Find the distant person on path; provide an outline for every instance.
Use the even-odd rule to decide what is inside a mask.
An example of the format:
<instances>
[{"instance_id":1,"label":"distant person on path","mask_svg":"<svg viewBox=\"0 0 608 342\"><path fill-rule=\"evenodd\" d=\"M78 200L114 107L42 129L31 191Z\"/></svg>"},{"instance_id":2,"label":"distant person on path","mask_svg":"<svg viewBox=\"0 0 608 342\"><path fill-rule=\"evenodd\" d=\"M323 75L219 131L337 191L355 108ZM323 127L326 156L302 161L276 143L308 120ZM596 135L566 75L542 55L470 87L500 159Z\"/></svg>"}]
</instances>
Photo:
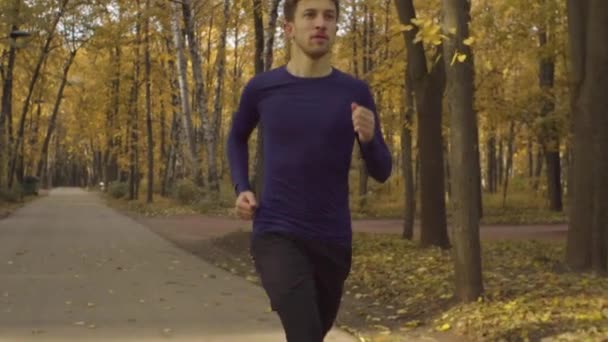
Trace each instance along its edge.
<instances>
[{"instance_id":1,"label":"distant person on path","mask_svg":"<svg viewBox=\"0 0 608 342\"><path fill-rule=\"evenodd\" d=\"M286 37L290 40L291 58L287 64L255 76L245 85L238 108L234 115L227 143L227 153L236 195L236 213L240 218L253 221L251 253L273 310L279 314L288 342L321 342L334 324L339 308L345 281L351 270L352 238L348 177L355 141L360 147L369 175L381 183L388 179L392 169L391 154L383 138L372 94L367 84L333 67L331 63L331 49L336 36L339 13L339 0L286 0L284 7ZM260 121L264 127L264 186L259 203L250 186L248 142L251 133Z\"/></svg>"}]
</instances>

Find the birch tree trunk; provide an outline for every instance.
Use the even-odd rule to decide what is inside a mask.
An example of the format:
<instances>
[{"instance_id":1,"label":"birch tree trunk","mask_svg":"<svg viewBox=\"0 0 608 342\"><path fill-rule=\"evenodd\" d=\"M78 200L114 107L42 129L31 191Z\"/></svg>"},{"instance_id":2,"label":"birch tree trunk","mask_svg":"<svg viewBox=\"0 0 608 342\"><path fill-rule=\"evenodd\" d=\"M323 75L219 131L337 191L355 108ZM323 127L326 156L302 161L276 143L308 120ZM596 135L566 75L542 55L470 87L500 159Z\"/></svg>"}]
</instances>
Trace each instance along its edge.
<instances>
[{"instance_id":1,"label":"birch tree trunk","mask_svg":"<svg viewBox=\"0 0 608 342\"><path fill-rule=\"evenodd\" d=\"M154 175L154 145L152 125L151 92L151 71L150 48L150 0L146 0L145 5L145 11L144 32L145 36L144 41L145 54L144 61L145 72L144 72L146 117L147 139L147 189L146 199L147 203L153 203Z\"/></svg>"},{"instance_id":2,"label":"birch tree trunk","mask_svg":"<svg viewBox=\"0 0 608 342\"><path fill-rule=\"evenodd\" d=\"M196 143L191 111L190 106L187 76L187 68L184 50L184 41L180 26L180 14L182 10L179 3L173 3L172 19L171 24L176 52L177 58L177 70L181 104L183 124L188 147L188 154L193 180L199 186L203 186L203 179L200 169L201 167L198 152L198 147Z\"/></svg>"},{"instance_id":3,"label":"birch tree trunk","mask_svg":"<svg viewBox=\"0 0 608 342\"><path fill-rule=\"evenodd\" d=\"M191 67L194 80L194 111L199 115L202 125L203 141L206 148L207 156L208 171L217 173L216 159L212 152L210 140L213 134L209 123L209 119L207 111L202 66L203 61L201 55L199 42L195 34L195 22L192 13L192 6L190 0L182 0L183 15L185 26L185 31L188 43L191 60ZM200 185L204 186L204 178L202 172L202 168L199 168ZM199 164L199 167L203 166Z\"/></svg>"},{"instance_id":4,"label":"birch tree trunk","mask_svg":"<svg viewBox=\"0 0 608 342\"><path fill-rule=\"evenodd\" d=\"M209 176L208 180L210 190L219 195L220 188L219 185L219 179L217 169L217 157L219 134L221 125L222 109L223 92L225 69L225 62L226 60L225 51L227 36L227 31L230 14L230 0L224 0L223 16L224 16L217 55L216 68L216 87L215 92L214 115L212 122L211 120L212 135L209 143L211 146L208 161L214 165L213 169L210 165L209 172Z\"/></svg>"}]
</instances>

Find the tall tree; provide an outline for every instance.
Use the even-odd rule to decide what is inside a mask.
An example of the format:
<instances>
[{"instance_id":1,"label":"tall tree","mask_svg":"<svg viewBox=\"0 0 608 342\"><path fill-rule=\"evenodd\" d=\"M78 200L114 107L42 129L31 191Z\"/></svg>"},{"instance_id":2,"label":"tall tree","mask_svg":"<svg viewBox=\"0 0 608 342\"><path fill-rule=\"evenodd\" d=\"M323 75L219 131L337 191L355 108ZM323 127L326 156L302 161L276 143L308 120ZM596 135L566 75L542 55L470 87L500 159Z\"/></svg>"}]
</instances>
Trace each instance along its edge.
<instances>
[{"instance_id":1,"label":"tall tree","mask_svg":"<svg viewBox=\"0 0 608 342\"><path fill-rule=\"evenodd\" d=\"M207 163L210 170L215 170L216 166L212 159L209 155L210 151L209 139L211 134L206 104L206 99L202 69L203 63L200 50L200 46L195 31L196 30L195 19L193 15L192 5L190 0L183 0L182 5L185 33L188 43L189 51L191 59L191 67L194 80L194 88L193 107L194 111L200 118L202 125L203 139L208 157ZM200 174L195 176L200 179L197 183L204 186L204 180L201 168L199 170Z\"/></svg>"},{"instance_id":2,"label":"tall tree","mask_svg":"<svg viewBox=\"0 0 608 342\"><path fill-rule=\"evenodd\" d=\"M50 26L48 29L48 34L39 56L31 79L26 97L23 103L21 115L19 122L19 129L16 143L14 144L10 159L10 163L8 177L8 184L9 188L12 187L15 170L19 156L19 149L23 141L26 117L31 103L31 98L33 94L36 83L40 75L43 64L49 53L51 48L51 44L55 36L55 33L58 25L65 12L69 0L62 0L56 13L53 13L54 17Z\"/></svg>"},{"instance_id":3,"label":"tall tree","mask_svg":"<svg viewBox=\"0 0 608 342\"><path fill-rule=\"evenodd\" d=\"M213 163L216 164L219 139L219 134L221 125L222 109L223 93L225 69L226 56L225 52L226 48L227 32L230 16L230 0L224 0L223 19L217 55L216 66L216 85L215 92L214 115L210 123L213 134L209 142L211 144L210 155L208 158L213 159ZM210 169L208 178L209 184L209 189L219 195L220 189L217 168Z\"/></svg>"},{"instance_id":4,"label":"tall tree","mask_svg":"<svg viewBox=\"0 0 608 342\"><path fill-rule=\"evenodd\" d=\"M154 142L152 124L151 82L151 64L150 41L150 0L145 0L144 43L144 65L145 103L146 117L147 139L147 180L146 199L147 203L153 203L154 175Z\"/></svg>"},{"instance_id":5,"label":"tall tree","mask_svg":"<svg viewBox=\"0 0 608 342\"><path fill-rule=\"evenodd\" d=\"M57 96L55 102L50 119L38 162L36 172L37 178L43 179L47 177L43 173L45 161L46 161L51 137L54 131L56 124L60 106L64 96L64 91L67 83L69 71L72 65L78 51L78 48L74 48L70 53L66 62L65 62Z\"/></svg>"},{"instance_id":6,"label":"tall tree","mask_svg":"<svg viewBox=\"0 0 608 342\"><path fill-rule=\"evenodd\" d=\"M402 168L404 184L404 199L405 203L404 210L403 233L402 234L405 239L413 239L416 205L416 197L413 180L414 176L412 152L413 152L412 140L412 133L414 110L414 99L411 86L411 79L408 68L405 72L405 103L403 123L401 135L402 160Z\"/></svg>"},{"instance_id":7,"label":"tall tree","mask_svg":"<svg viewBox=\"0 0 608 342\"><path fill-rule=\"evenodd\" d=\"M255 40L254 44L255 48L254 53L254 73L257 74L264 72L264 59L263 55L264 51L264 38L263 15L263 2L260 0L252 0L253 4L253 17ZM263 126L261 122L257 125L257 138L254 166L253 186L256 194L259 199L262 195L264 173L263 162L264 157L263 150Z\"/></svg>"},{"instance_id":8,"label":"tall tree","mask_svg":"<svg viewBox=\"0 0 608 342\"><path fill-rule=\"evenodd\" d=\"M268 27L265 34L263 24L263 8L261 0L253 0L253 16L255 36L255 50L254 57L255 75L268 70L272 67L273 56L274 38L276 31L276 27L278 12L278 6L281 0L272 0L269 16ZM257 196L261 196L263 187L263 178L264 172L263 167L264 159L263 146L264 142L263 135L263 126L261 122L257 125L257 136L254 179L254 186ZM266 34L267 39L264 38Z\"/></svg>"},{"instance_id":9,"label":"tall tree","mask_svg":"<svg viewBox=\"0 0 608 342\"><path fill-rule=\"evenodd\" d=\"M608 68L608 45L604 42L608 41L608 2L601 0L567 0L568 12L572 82L573 152L570 217L567 244L566 262L575 270L594 269L598 271L607 271L608 255L608 194L605 190L608 186L608 115L604 112L608 105Z\"/></svg>"},{"instance_id":10,"label":"tall tree","mask_svg":"<svg viewBox=\"0 0 608 342\"><path fill-rule=\"evenodd\" d=\"M183 10L177 1L173 6L171 25L177 57L177 61L176 70L178 77L182 114L183 124L188 146L188 154L192 175L194 182L200 186L203 186L203 181L197 143L195 137L189 98L190 94L188 89L187 64L184 49L184 41L180 24L180 14Z\"/></svg>"},{"instance_id":11,"label":"tall tree","mask_svg":"<svg viewBox=\"0 0 608 342\"><path fill-rule=\"evenodd\" d=\"M454 215L453 230L456 296L462 301L475 301L483 291L481 268L481 260L479 228L478 180L476 176L480 167L476 157L477 119L474 107L474 64L472 51L466 40L469 36L470 4L468 0L443 0L443 19L444 33L448 37L443 44L446 68L447 83L447 99L450 115L451 167L452 180L451 185L453 193L451 203ZM464 57L464 61L458 60Z\"/></svg>"},{"instance_id":12,"label":"tall tree","mask_svg":"<svg viewBox=\"0 0 608 342\"><path fill-rule=\"evenodd\" d=\"M445 68L440 46L435 48L435 56L433 56L430 71L427 66L428 62L424 50L423 40L415 40L419 29L417 25L412 26L412 21L417 19L412 0L395 0L400 22L409 28L403 31L407 50L407 67L410 73L415 97L418 127L418 142L420 161L421 225L421 245L426 246L435 245L446 249L450 244L447 231L445 200L444 168L442 126L442 102L445 85Z\"/></svg>"},{"instance_id":13,"label":"tall tree","mask_svg":"<svg viewBox=\"0 0 608 342\"><path fill-rule=\"evenodd\" d=\"M140 0L137 0L137 15L135 27L135 51L134 55L132 80L130 97L128 104L128 124L127 124L129 144L127 146L129 154L129 199L133 200L138 199L139 189L139 105L140 71L141 67L140 52L142 40L141 37L141 11Z\"/></svg>"},{"instance_id":14,"label":"tall tree","mask_svg":"<svg viewBox=\"0 0 608 342\"><path fill-rule=\"evenodd\" d=\"M543 121L539 140L541 141L546 164L546 174L548 185L549 205L551 210L558 211L562 210L561 169L559 131L555 124L556 120L554 115L555 103L553 91L555 75L555 57L553 51L547 51L548 45L548 41L547 24L541 26L538 34L541 51L541 57L539 69L539 77L540 87L543 92L542 100L541 117Z\"/></svg>"}]
</instances>

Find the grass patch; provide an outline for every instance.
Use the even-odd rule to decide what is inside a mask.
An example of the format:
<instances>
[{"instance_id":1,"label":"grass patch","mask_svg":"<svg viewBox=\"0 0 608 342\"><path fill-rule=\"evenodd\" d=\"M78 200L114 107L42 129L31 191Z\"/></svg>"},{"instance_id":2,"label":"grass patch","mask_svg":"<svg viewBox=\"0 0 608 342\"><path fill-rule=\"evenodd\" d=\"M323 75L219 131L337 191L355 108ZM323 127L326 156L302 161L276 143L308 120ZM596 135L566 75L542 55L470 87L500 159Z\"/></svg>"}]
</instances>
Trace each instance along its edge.
<instances>
[{"instance_id":1,"label":"grass patch","mask_svg":"<svg viewBox=\"0 0 608 342\"><path fill-rule=\"evenodd\" d=\"M5 218L9 216L16 210L22 207L28 203L46 195L42 192L37 196L25 196L16 201L8 201L0 199L0 219Z\"/></svg>"},{"instance_id":2,"label":"grass patch","mask_svg":"<svg viewBox=\"0 0 608 342\"><path fill-rule=\"evenodd\" d=\"M353 270L348 282L349 293L356 299L374 303L386 309L366 318L370 326L394 332L405 331L424 325L438 331L449 331L466 336L468 340L517 341L526 339L537 340L546 336L562 335L579 341L601 337L608 338L608 278L589 274L576 274L567 272L563 261L565 243L532 241L496 241L483 243L483 264L485 295L476 302L464 305L456 303L452 298L454 273L451 255L438 249L421 249L413 243L388 236L358 234L355 239Z\"/></svg>"},{"instance_id":3,"label":"grass patch","mask_svg":"<svg viewBox=\"0 0 608 342\"><path fill-rule=\"evenodd\" d=\"M505 204L501 194L483 193L483 211L482 224L510 224L514 225L537 224L551 224L567 222L566 209L561 212L552 211L547 209L548 205L544 198L529 191L521 191L508 194ZM404 200L402 194L395 191L389 192L372 191L364 199L356 194L351 194L350 201L353 219L386 218L403 218ZM416 208L416 218L420 220L420 203L418 200ZM449 209L449 202L445 202L448 207L447 216L448 222L451 218L451 213Z\"/></svg>"},{"instance_id":4,"label":"grass patch","mask_svg":"<svg viewBox=\"0 0 608 342\"><path fill-rule=\"evenodd\" d=\"M103 194L107 204L113 207L147 217L163 217L179 215L203 214L220 216L231 215L232 211L232 203L228 204L229 199L223 197L217 198L210 198L202 197L191 203L183 203L176 199L171 197L164 197L154 193L152 203L147 203L145 196L141 196L137 199L133 200L129 200L125 198L115 198L108 194Z\"/></svg>"}]
</instances>

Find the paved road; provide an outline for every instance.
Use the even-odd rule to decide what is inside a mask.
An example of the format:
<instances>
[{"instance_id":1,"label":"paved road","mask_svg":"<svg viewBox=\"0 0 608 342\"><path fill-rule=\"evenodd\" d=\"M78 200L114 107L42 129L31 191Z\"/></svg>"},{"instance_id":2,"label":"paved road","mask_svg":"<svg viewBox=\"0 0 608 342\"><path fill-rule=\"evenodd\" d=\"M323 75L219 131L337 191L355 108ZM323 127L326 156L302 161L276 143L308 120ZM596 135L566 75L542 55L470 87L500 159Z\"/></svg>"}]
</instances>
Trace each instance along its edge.
<instances>
[{"instance_id":1,"label":"paved road","mask_svg":"<svg viewBox=\"0 0 608 342\"><path fill-rule=\"evenodd\" d=\"M231 275L175 247L143 226L105 206L94 194L77 189L54 189L49 195L26 206L0 222L0 341L166 341L221 341L276 342L285 340L275 314L267 312L268 303L261 289L245 280ZM341 331L333 331L327 341L343 342L356 340Z\"/></svg>"}]
</instances>

